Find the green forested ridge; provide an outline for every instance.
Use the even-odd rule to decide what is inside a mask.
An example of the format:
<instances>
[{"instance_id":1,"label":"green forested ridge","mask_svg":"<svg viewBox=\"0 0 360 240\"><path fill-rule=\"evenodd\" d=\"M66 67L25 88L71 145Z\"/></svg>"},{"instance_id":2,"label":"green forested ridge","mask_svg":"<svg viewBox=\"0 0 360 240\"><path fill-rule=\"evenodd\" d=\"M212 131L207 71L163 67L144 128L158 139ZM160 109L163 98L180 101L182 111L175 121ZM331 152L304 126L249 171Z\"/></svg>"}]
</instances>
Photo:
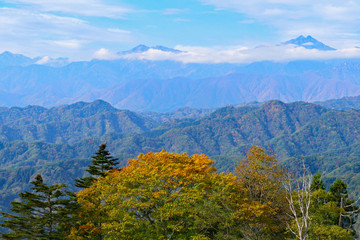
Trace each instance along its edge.
<instances>
[{"instance_id":1,"label":"green forested ridge","mask_svg":"<svg viewBox=\"0 0 360 240\"><path fill-rule=\"evenodd\" d=\"M0 112L0 139L3 141L23 140L28 142L39 141L50 143L75 143L88 137L95 137L102 138L108 134L117 133L139 133L147 131L157 125L154 121L148 118L142 117L136 113L125 110L117 110L104 101L99 100L91 103L87 103L81 102L71 105L48 109L36 106L31 106L23 108L11 108L6 111Z\"/></svg>"},{"instance_id":2,"label":"green forested ridge","mask_svg":"<svg viewBox=\"0 0 360 240\"><path fill-rule=\"evenodd\" d=\"M89 158L101 143L107 143L110 152L124 164L129 157L135 157L138 153L152 151L157 152L163 149L169 152L205 153L215 160L215 166L221 171L233 171L236 162L247 152L251 145L258 144L274 152L280 160L295 170L303 157L313 172L323 172L325 181L331 182L334 178L343 178L348 184L352 193L359 184L360 146L360 110L341 111L328 109L315 104L301 102L287 103L274 100L265 103L223 107L214 111L193 111L183 110L177 113L164 114L158 113L137 113L115 109L105 102L97 101L90 103L80 103L49 109L33 106L22 108L3 108L0 113L0 191L2 204L15 197L18 192L24 190L35 174L40 173L46 178L56 175L61 178L52 177L49 179L60 179L69 186L74 186L70 179L84 176L81 170L89 164Z\"/></svg>"}]
</instances>

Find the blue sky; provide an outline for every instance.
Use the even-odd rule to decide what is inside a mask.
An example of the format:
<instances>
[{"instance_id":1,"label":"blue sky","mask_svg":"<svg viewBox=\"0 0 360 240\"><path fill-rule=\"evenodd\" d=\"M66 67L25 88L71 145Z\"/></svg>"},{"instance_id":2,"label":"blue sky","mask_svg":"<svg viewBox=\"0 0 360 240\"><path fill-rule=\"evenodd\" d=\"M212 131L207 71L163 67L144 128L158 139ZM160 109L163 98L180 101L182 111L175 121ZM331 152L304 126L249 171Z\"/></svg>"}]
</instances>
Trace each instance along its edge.
<instances>
[{"instance_id":1,"label":"blue sky","mask_svg":"<svg viewBox=\"0 0 360 240\"><path fill-rule=\"evenodd\" d=\"M357 56L358 50L354 47L360 45L360 0L319 0L315 1L305 0L155 0L57 0L6 0L0 2L0 51L6 50L31 56L69 57L74 60L87 60L95 56L112 57L118 51L127 50L139 44L145 44L151 46L162 45L188 51L192 58L196 58L200 62L219 57L224 61L242 61L247 54L247 61L260 60L261 52L248 50L260 45L272 46L300 35L310 35L327 44L340 50L329 56L319 52L287 49L287 54L304 58L325 58L343 56ZM269 50L265 56L281 59L284 54L275 47ZM151 55L155 59L159 57Z\"/></svg>"}]
</instances>

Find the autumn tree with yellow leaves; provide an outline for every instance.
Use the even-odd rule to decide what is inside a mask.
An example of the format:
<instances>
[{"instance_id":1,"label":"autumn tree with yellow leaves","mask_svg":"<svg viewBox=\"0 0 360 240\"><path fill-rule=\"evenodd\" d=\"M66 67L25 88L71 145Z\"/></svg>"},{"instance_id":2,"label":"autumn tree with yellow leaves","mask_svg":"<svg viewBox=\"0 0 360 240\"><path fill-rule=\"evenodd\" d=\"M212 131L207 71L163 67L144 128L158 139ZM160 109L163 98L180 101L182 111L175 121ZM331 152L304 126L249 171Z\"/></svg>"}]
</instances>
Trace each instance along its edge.
<instances>
[{"instance_id":1,"label":"autumn tree with yellow leaves","mask_svg":"<svg viewBox=\"0 0 360 240\"><path fill-rule=\"evenodd\" d=\"M129 165L120 171L114 171L96 181L91 188L85 189L78 194L78 201L82 206L79 214L84 224L73 229L71 239L95 239L91 236L100 236L104 239L240 239L243 235L233 223L235 207L239 207L231 199L240 199L237 189L235 178L232 174L218 174L212 165L213 161L204 155L193 155L169 153L164 152L140 154L138 158L129 160ZM95 202L102 201L99 209L94 210ZM101 222L101 228L93 221Z\"/></svg>"},{"instance_id":2,"label":"autumn tree with yellow leaves","mask_svg":"<svg viewBox=\"0 0 360 240\"><path fill-rule=\"evenodd\" d=\"M286 231L286 222L288 219L288 209L286 199L286 191L284 187L284 182L287 177L287 173L283 168L279 166L275 156L267 154L265 150L258 146L253 146L248 152L245 158L241 160L236 168L236 181L238 188L240 194L247 200L245 209L249 211L246 215L246 219L239 218L238 224L242 231L245 239L284 239L284 235ZM241 210L243 208L238 208L237 212Z\"/></svg>"}]
</instances>

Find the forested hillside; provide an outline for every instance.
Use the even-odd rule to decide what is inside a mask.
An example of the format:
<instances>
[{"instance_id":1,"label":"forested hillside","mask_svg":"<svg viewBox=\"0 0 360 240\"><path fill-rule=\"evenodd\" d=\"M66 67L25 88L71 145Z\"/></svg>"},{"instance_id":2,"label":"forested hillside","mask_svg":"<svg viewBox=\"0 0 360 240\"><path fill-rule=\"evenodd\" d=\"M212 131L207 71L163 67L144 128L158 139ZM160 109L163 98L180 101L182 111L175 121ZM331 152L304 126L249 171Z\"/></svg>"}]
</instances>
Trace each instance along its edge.
<instances>
[{"instance_id":1,"label":"forested hillside","mask_svg":"<svg viewBox=\"0 0 360 240\"><path fill-rule=\"evenodd\" d=\"M286 103L274 100L259 104L255 103L246 105L230 106L212 110L198 110L184 109L167 113L144 113L118 110L102 100L89 103L82 102L51 109L34 106L22 108L2 108L0 114L1 127L0 132L1 141L0 146L0 193L2 197L2 206L27 186L30 180L37 172L57 181L62 181L73 187L71 180L82 175L81 169L90 164L88 159L101 143L107 143L110 151L125 164L128 158L137 156L137 154L153 151L185 152L189 154L204 153L215 160L215 166L221 171L233 171L236 162L245 154L252 145L260 145L276 154L279 160L291 169L296 169L303 158L313 172L322 172L326 181L331 181L335 178L342 178L348 182L350 190L358 192L360 141L360 110L355 109L344 111L328 109L319 105L302 102Z\"/></svg>"}]
</instances>

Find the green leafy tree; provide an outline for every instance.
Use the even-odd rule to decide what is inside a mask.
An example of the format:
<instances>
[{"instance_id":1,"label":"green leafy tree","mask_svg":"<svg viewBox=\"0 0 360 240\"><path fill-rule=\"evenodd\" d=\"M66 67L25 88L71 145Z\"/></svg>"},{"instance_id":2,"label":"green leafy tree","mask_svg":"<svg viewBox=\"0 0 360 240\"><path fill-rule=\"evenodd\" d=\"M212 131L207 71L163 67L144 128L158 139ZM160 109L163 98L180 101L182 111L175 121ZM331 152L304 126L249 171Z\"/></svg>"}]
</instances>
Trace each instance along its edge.
<instances>
[{"instance_id":1,"label":"green leafy tree","mask_svg":"<svg viewBox=\"0 0 360 240\"><path fill-rule=\"evenodd\" d=\"M92 158L92 165L89 165L87 170L86 171L91 175L86 177L77 179L74 181L76 181L75 186L81 188L89 188L97 178L98 177L102 177L106 176L106 172L110 170L114 170L118 168L115 167L118 163L118 159L110 155L109 151L106 150L106 144L100 144L99 149Z\"/></svg>"},{"instance_id":2,"label":"green leafy tree","mask_svg":"<svg viewBox=\"0 0 360 240\"><path fill-rule=\"evenodd\" d=\"M45 185L41 176L42 175L37 175L31 183L33 185L32 192L25 192L19 194L21 202L13 201L11 210L14 214L1 212L3 218L7 218L0 225L1 226L10 230L10 233L2 233L1 239L64 239L70 231L73 222L75 221L72 213L77 208L77 204L74 200L73 193L63 191L65 184Z\"/></svg>"}]
</instances>

